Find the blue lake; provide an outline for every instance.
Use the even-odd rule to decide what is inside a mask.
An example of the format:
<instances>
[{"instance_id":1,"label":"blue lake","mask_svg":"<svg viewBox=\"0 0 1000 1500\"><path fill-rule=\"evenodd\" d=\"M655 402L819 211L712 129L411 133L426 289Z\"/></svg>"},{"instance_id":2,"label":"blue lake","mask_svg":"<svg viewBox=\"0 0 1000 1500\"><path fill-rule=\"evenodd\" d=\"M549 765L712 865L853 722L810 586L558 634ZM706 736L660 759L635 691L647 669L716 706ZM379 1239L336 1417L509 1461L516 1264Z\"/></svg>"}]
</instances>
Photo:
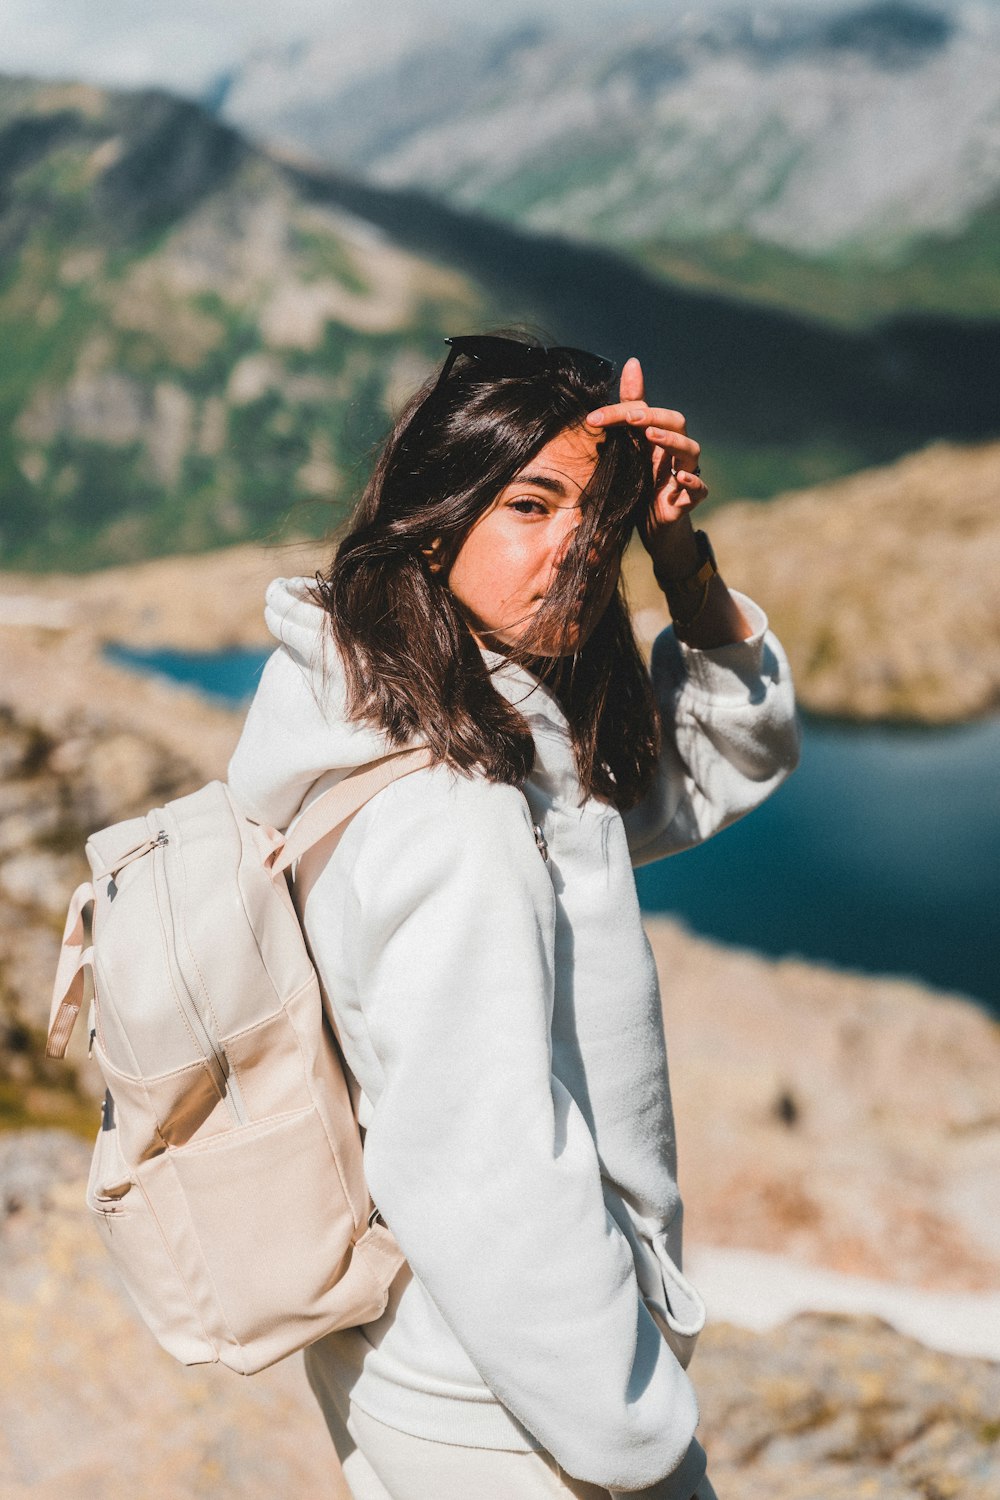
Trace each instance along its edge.
<instances>
[{"instance_id":1,"label":"blue lake","mask_svg":"<svg viewBox=\"0 0 1000 1500\"><path fill-rule=\"evenodd\" d=\"M795 954L852 968L909 975L974 996L1000 1015L1000 965L995 925L1000 902L1000 720L939 730L871 727L806 718L801 768L764 807L701 847L637 871L639 896L646 911L677 913L698 933L775 955ZM239 650L206 655L168 651L138 652L115 646L107 654L120 664L187 683L230 704L248 700L268 653Z\"/></svg>"}]
</instances>

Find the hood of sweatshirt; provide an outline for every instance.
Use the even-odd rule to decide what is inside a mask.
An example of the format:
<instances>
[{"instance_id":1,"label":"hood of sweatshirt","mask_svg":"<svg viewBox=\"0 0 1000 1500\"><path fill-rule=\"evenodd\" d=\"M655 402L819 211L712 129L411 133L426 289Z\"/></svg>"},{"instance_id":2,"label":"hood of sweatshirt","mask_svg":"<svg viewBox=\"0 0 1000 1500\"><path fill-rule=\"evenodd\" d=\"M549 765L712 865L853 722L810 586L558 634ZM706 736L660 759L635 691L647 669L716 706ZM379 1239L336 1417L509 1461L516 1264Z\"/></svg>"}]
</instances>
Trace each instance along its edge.
<instances>
[{"instance_id":1,"label":"hood of sweatshirt","mask_svg":"<svg viewBox=\"0 0 1000 1500\"><path fill-rule=\"evenodd\" d=\"M347 716L345 676L324 609L309 596L310 580L276 578L266 593L265 622L279 645L267 661L228 770L229 785L237 801L250 816L285 830L312 784L329 770L349 771L396 749L381 730L352 720Z\"/></svg>"},{"instance_id":2,"label":"hood of sweatshirt","mask_svg":"<svg viewBox=\"0 0 1000 1500\"><path fill-rule=\"evenodd\" d=\"M229 767L229 785L238 803L249 815L280 829L286 829L315 780L331 771L348 771L406 746L394 745L381 729L348 718L344 669L324 610L310 596L311 580L278 578L266 592L265 621L279 645L268 660ZM486 650L483 656L493 675L493 685L521 710L539 745L540 738L566 738L566 721L553 694L531 673Z\"/></svg>"}]
</instances>

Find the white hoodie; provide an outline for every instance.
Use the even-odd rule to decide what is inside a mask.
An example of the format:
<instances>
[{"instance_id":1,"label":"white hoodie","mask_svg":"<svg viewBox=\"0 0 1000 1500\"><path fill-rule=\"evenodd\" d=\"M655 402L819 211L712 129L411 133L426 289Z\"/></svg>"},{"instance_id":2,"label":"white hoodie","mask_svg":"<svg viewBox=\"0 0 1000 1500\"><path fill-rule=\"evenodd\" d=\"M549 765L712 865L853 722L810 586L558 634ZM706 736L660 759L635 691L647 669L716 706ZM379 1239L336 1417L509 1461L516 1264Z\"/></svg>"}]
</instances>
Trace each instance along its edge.
<instances>
[{"instance_id":1,"label":"white hoodie","mask_svg":"<svg viewBox=\"0 0 1000 1500\"><path fill-rule=\"evenodd\" d=\"M303 860L304 923L359 1093L368 1186L408 1259L382 1320L314 1344L307 1361L317 1394L338 1383L369 1416L417 1436L465 1446L548 1450L568 1474L611 1490L689 1500L704 1471L693 1390L683 1368L704 1315L698 1295L680 1273L681 1210L658 980L640 918L632 867L694 845L761 803L796 765L798 733L787 661L757 605L736 596L755 633L745 642L699 653L665 630L655 643L651 674L666 723L660 776L642 805L623 816L602 800L583 801L564 716L554 695L528 671L487 653L495 686L526 716L536 744L536 763L522 791L440 766L416 772L385 789L354 818L332 856ZM348 720L338 653L303 580L277 580L268 590L266 619L277 639L230 767L230 787L249 812L283 829L308 802L353 768L392 749L380 731ZM549 860L541 858L531 824L541 825Z\"/></svg>"}]
</instances>

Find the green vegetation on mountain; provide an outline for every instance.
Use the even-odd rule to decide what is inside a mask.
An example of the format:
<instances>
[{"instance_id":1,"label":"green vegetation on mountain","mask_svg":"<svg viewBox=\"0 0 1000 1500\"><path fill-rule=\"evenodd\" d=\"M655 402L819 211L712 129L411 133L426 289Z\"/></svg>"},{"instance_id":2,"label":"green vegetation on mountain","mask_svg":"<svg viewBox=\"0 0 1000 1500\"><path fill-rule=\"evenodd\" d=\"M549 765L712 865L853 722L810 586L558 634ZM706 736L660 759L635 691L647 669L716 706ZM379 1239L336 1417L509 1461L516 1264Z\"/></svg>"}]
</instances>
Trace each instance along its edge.
<instances>
[{"instance_id":1,"label":"green vegetation on mountain","mask_svg":"<svg viewBox=\"0 0 1000 1500\"><path fill-rule=\"evenodd\" d=\"M976 213L962 230L950 234L919 238L879 258L864 248L836 250L809 256L736 232L686 239L653 239L628 248L648 270L675 283L857 328L871 327L888 316L917 312L954 318L993 319L1000 317L1000 282L997 247L1000 243L1000 201Z\"/></svg>"},{"instance_id":2,"label":"green vegetation on mountain","mask_svg":"<svg viewBox=\"0 0 1000 1500\"><path fill-rule=\"evenodd\" d=\"M394 248L369 227L331 208L306 202L284 170L195 107L158 94L117 95L89 87L6 80L0 85L0 495L0 551L7 566L78 568L279 533L291 517L297 531L326 531L353 492L355 473L399 401L439 357L443 334L485 317L482 295L464 277Z\"/></svg>"}]
</instances>

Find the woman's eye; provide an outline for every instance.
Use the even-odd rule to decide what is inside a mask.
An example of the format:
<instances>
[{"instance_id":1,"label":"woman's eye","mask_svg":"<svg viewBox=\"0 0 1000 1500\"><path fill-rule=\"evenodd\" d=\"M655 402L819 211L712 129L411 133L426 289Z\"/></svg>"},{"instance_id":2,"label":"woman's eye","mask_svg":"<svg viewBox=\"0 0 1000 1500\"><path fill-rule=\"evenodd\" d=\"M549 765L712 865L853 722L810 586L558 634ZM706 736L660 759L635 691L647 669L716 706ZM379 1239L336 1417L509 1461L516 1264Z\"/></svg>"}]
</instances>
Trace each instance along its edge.
<instances>
[{"instance_id":1,"label":"woman's eye","mask_svg":"<svg viewBox=\"0 0 1000 1500\"><path fill-rule=\"evenodd\" d=\"M509 506L521 514L544 514L548 512L544 502L526 497L520 497L509 502Z\"/></svg>"}]
</instances>

